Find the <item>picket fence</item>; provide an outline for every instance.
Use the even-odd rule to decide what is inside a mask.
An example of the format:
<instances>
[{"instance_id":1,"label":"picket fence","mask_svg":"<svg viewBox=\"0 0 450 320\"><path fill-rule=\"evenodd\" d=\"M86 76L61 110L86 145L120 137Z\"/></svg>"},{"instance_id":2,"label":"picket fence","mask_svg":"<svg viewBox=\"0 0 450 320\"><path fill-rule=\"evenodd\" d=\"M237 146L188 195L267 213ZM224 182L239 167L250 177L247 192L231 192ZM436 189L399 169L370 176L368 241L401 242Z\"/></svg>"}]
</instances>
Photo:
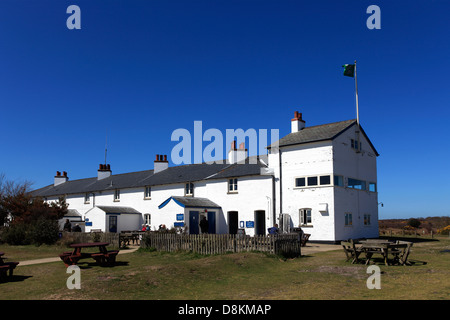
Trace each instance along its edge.
<instances>
[{"instance_id":1,"label":"picket fence","mask_svg":"<svg viewBox=\"0 0 450 320\"><path fill-rule=\"evenodd\" d=\"M254 251L266 252L287 257L297 257L301 255L301 244L298 238L298 234L282 234L274 236L248 236L225 234L208 234L192 235L154 232L150 232L143 235L141 242L141 248L152 248L158 251L165 251L169 252L182 251L188 251L206 255Z\"/></svg>"}]
</instances>

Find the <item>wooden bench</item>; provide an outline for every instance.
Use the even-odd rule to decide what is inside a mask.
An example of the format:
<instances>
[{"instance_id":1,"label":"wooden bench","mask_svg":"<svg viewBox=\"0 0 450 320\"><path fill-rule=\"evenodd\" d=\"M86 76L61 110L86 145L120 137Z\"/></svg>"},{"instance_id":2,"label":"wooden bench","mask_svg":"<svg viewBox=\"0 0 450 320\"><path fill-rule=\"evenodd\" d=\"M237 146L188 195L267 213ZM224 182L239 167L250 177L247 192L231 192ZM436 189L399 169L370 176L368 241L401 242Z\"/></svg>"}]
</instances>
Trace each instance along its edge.
<instances>
[{"instance_id":1,"label":"wooden bench","mask_svg":"<svg viewBox=\"0 0 450 320\"><path fill-rule=\"evenodd\" d=\"M301 241L301 246L304 247L306 246L307 241L308 241L310 236L312 235L310 234L304 233L302 238Z\"/></svg>"},{"instance_id":2,"label":"wooden bench","mask_svg":"<svg viewBox=\"0 0 450 320\"><path fill-rule=\"evenodd\" d=\"M111 250L104 253L97 253L91 254L91 257L96 260L96 262L100 264L101 265L113 265L116 261L116 256L118 255L119 251L120 250Z\"/></svg>"},{"instance_id":3,"label":"wooden bench","mask_svg":"<svg viewBox=\"0 0 450 320\"><path fill-rule=\"evenodd\" d=\"M356 244L354 240L350 239L349 241L342 241L341 244L343 248L347 258L346 261L352 260L352 264L354 263L358 263L360 254L364 252L361 248L356 247Z\"/></svg>"},{"instance_id":4,"label":"wooden bench","mask_svg":"<svg viewBox=\"0 0 450 320\"><path fill-rule=\"evenodd\" d=\"M7 262L0 265L0 277L2 278L6 277L8 270L9 272L9 276L12 277L13 275L13 271L19 263L20 262Z\"/></svg>"}]
</instances>

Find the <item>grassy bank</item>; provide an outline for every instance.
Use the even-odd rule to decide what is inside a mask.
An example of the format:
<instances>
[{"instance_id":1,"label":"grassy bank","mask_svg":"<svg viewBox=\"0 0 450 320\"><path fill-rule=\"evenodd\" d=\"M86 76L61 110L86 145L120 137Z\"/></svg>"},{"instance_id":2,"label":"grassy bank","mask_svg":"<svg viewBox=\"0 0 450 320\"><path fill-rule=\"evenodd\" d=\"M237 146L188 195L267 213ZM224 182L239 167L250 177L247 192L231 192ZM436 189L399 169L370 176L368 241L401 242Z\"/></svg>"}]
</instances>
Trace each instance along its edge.
<instances>
[{"instance_id":1,"label":"grassy bank","mask_svg":"<svg viewBox=\"0 0 450 320\"><path fill-rule=\"evenodd\" d=\"M202 256L190 253L163 253L140 250L136 252L118 256L116 267L101 267L91 263L81 263L81 290L68 290L65 283L69 276L62 262L17 267L13 281L0 284L0 299L181 299L281 299L285 300L298 299L449 299L450 285L450 239L416 242L410 255L413 266L385 266L380 262L376 263L382 270L380 290L368 290L366 284L368 276L366 266L351 264L345 261L343 250L323 252L308 255L295 259L285 259L260 253L245 253L208 256ZM15 253L25 255L26 248L18 248L16 253L12 247L7 248L0 246L0 251L5 251L9 257L16 258ZM47 247L41 255L54 256L52 249L59 252L58 248Z\"/></svg>"}]
</instances>

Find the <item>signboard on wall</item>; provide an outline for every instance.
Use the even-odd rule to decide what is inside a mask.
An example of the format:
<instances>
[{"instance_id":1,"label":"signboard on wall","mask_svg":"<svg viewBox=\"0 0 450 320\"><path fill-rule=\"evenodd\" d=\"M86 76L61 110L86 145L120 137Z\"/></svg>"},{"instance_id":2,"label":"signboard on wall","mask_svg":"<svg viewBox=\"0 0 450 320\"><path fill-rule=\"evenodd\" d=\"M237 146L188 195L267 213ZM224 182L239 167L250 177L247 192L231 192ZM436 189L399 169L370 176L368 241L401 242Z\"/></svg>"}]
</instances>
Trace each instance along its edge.
<instances>
[{"instance_id":1,"label":"signboard on wall","mask_svg":"<svg viewBox=\"0 0 450 320\"><path fill-rule=\"evenodd\" d=\"M254 221L246 221L246 228L254 228Z\"/></svg>"},{"instance_id":2,"label":"signboard on wall","mask_svg":"<svg viewBox=\"0 0 450 320\"><path fill-rule=\"evenodd\" d=\"M184 214L177 214L176 216L176 220L179 221L184 221Z\"/></svg>"}]
</instances>

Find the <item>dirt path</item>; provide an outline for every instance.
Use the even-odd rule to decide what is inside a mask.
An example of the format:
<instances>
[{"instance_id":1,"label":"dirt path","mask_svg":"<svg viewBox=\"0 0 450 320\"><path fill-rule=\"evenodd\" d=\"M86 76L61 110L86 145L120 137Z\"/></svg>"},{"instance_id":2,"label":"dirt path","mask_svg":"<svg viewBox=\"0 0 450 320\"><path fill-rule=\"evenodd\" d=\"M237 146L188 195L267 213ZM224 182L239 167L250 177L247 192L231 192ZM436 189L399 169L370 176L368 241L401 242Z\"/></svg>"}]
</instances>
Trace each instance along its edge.
<instances>
[{"instance_id":1,"label":"dirt path","mask_svg":"<svg viewBox=\"0 0 450 320\"><path fill-rule=\"evenodd\" d=\"M16 267L31 265L47 263L62 261L61 260L59 257L49 257L51 258L33 259L34 260L19 261L19 265ZM119 255L129 253L136 251L139 247L140 246L132 246L128 249L124 249L120 250Z\"/></svg>"}]
</instances>

